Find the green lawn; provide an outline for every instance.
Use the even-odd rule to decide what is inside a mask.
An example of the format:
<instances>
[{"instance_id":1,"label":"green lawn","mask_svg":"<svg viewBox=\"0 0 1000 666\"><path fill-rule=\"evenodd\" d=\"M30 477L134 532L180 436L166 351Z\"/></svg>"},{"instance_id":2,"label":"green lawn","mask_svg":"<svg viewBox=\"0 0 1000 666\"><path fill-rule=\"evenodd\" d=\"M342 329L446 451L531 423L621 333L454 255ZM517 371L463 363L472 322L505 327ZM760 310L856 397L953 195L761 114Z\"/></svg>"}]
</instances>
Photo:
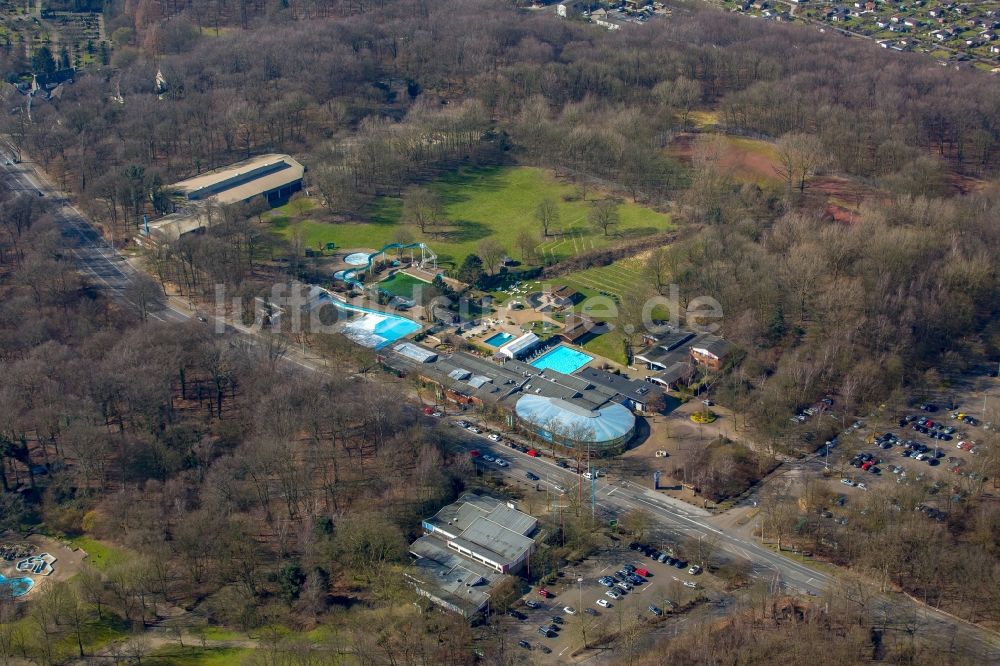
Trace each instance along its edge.
<instances>
[{"instance_id":1,"label":"green lawn","mask_svg":"<svg viewBox=\"0 0 1000 666\"><path fill-rule=\"evenodd\" d=\"M129 624L120 618L105 610L101 621L93 617L85 622L82 629L82 640L85 652L91 654L101 649L109 643L129 635ZM50 645L58 660L68 660L78 653L78 647L76 634L70 630L58 637L57 641ZM41 638L37 628L36 620L30 617L24 617L5 625L12 631L12 635L20 634L26 637L30 645L32 640Z\"/></svg>"},{"instance_id":2,"label":"green lawn","mask_svg":"<svg viewBox=\"0 0 1000 666\"><path fill-rule=\"evenodd\" d=\"M538 236L537 255L547 261L556 261L627 238L643 236L673 228L668 216L635 204L625 203L618 208L621 222L608 236L589 225L586 218L592 201L565 201L574 191L574 186L558 181L549 171L528 167L504 167L483 169L462 169L428 185L442 198L449 224L438 232L421 233L414 227L408 228L412 234L429 245L439 256L439 261L446 265L458 265L484 239L492 236L501 242L512 256L520 257L513 241L523 229ZM271 223L282 233L289 236L295 230L301 232L308 247L319 247L330 241L344 248L379 248L392 241L399 228L402 207L400 199L387 197L378 200L368 212L369 223L326 224L310 220L296 221L291 210L279 211ZM533 214L539 202L547 197L555 201L560 211L559 233L544 240Z\"/></svg>"},{"instance_id":3,"label":"green lawn","mask_svg":"<svg viewBox=\"0 0 1000 666\"><path fill-rule=\"evenodd\" d=\"M610 331L610 332L597 336L588 341L583 344L583 348L591 353L618 363L622 365L626 365L622 336L616 331Z\"/></svg>"},{"instance_id":4,"label":"green lawn","mask_svg":"<svg viewBox=\"0 0 1000 666\"><path fill-rule=\"evenodd\" d=\"M103 570L120 563L126 559L127 554L123 551L107 544L84 536L69 539L71 544L74 548L79 548L87 552L88 556L85 561L89 564L97 569Z\"/></svg>"},{"instance_id":5,"label":"green lawn","mask_svg":"<svg viewBox=\"0 0 1000 666\"><path fill-rule=\"evenodd\" d=\"M428 283L406 274L399 272L378 284L379 289L393 295L405 298L412 299L416 286L431 287Z\"/></svg>"}]
</instances>

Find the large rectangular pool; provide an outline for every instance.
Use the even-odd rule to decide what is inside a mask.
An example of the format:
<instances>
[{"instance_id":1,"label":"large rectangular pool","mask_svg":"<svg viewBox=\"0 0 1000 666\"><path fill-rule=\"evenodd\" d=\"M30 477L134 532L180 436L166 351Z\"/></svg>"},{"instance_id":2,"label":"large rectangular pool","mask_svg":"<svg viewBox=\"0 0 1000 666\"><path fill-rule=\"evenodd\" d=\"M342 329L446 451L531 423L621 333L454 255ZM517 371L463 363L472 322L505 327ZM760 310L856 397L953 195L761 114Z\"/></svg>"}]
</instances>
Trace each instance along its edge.
<instances>
[{"instance_id":1,"label":"large rectangular pool","mask_svg":"<svg viewBox=\"0 0 1000 666\"><path fill-rule=\"evenodd\" d=\"M558 346L532 361L530 365L539 369L551 369L566 374L570 374L583 367L594 359L589 355L564 345Z\"/></svg>"},{"instance_id":2,"label":"large rectangular pool","mask_svg":"<svg viewBox=\"0 0 1000 666\"><path fill-rule=\"evenodd\" d=\"M506 332L499 332L488 338L484 342L488 345L498 348L502 346L514 338L514 335Z\"/></svg>"}]
</instances>

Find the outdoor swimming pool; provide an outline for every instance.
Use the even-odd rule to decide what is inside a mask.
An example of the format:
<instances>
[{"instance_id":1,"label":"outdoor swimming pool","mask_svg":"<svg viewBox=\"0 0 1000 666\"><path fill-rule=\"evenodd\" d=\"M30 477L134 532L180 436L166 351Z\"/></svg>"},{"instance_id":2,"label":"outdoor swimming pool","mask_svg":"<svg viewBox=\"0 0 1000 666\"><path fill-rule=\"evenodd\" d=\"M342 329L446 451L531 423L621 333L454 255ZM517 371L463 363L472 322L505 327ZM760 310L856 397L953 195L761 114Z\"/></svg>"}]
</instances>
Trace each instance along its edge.
<instances>
[{"instance_id":1,"label":"outdoor swimming pool","mask_svg":"<svg viewBox=\"0 0 1000 666\"><path fill-rule=\"evenodd\" d=\"M344 257L344 262L349 265L358 266L367 266L369 254L367 253L353 253Z\"/></svg>"},{"instance_id":2,"label":"outdoor swimming pool","mask_svg":"<svg viewBox=\"0 0 1000 666\"><path fill-rule=\"evenodd\" d=\"M34 581L30 578L7 578L0 573L0 588L6 587L10 588L13 597L17 597L22 596L33 588Z\"/></svg>"},{"instance_id":3,"label":"outdoor swimming pool","mask_svg":"<svg viewBox=\"0 0 1000 666\"><path fill-rule=\"evenodd\" d=\"M566 374L571 374L593 360L593 357L564 345L558 346L532 361L530 365L539 369L551 369Z\"/></svg>"},{"instance_id":4,"label":"outdoor swimming pool","mask_svg":"<svg viewBox=\"0 0 1000 666\"><path fill-rule=\"evenodd\" d=\"M506 332L500 332L483 341L488 345L499 348L514 338L514 335Z\"/></svg>"},{"instance_id":5,"label":"outdoor swimming pool","mask_svg":"<svg viewBox=\"0 0 1000 666\"><path fill-rule=\"evenodd\" d=\"M324 293L320 298L321 301L327 301L339 310L360 314L361 316L346 323L343 328L342 333L356 343L366 347L379 349L405 336L420 330L422 326L418 323L404 317L351 305L343 302Z\"/></svg>"}]
</instances>

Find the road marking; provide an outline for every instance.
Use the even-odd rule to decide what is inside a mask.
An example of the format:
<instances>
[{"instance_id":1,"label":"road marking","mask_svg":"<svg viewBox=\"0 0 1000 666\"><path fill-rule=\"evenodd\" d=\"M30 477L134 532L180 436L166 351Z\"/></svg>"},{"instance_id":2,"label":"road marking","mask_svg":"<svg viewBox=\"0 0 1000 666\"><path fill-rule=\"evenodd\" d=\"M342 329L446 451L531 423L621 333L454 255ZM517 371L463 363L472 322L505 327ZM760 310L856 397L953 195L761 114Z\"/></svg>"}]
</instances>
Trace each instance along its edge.
<instances>
[{"instance_id":1,"label":"road marking","mask_svg":"<svg viewBox=\"0 0 1000 666\"><path fill-rule=\"evenodd\" d=\"M571 646L568 646L558 653L558 656L562 656L569 648Z\"/></svg>"},{"instance_id":2,"label":"road marking","mask_svg":"<svg viewBox=\"0 0 1000 666\"><path fill-rule=\"evenodd\" d=\"M607 493L607 497L609 497L620 488L618 487L614 487L612 490Z\"/></svg>"}]
</instances>

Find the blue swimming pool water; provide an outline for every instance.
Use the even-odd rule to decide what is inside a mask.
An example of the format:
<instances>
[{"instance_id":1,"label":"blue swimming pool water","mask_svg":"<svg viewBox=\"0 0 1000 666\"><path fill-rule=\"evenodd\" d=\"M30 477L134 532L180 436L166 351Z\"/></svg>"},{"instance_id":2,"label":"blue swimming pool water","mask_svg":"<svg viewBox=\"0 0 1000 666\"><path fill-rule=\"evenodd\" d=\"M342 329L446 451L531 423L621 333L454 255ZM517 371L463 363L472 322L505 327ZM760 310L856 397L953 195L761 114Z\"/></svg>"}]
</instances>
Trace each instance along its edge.
<instances>
[{"instance_id":1,"label":"blue swimming pool water","mask_svg":"<svg viewBox=\"0 0 1000 666\"><path fill-rule=\"evenodd\" d=\"M24 595L32 588L34 583L32 579L27 577L21 578L11 578L9 579L0 574L0 587L9 587L13 597L18 597Z\"/></svg>"},{"instance_id":2,"label":"blue swimming pool water","mask_svg":"<svg viewBox=\"0 0 1000 666\"><path fill-rule=\"evenodd\" d=\"M356 313L361 315L344 325L343 334L358 344L372 348L379 349L422 328L420 324L407 318L344 303L336 298L326 296L322 299L328 301L339 310Z\"/></svg>"},{"instance_id":3,"label":"blue swimming pool water","mask_svg":"<svg viewBox=\"0 0 1000 666\"><path fill-rule=\"evenodd\" d=\"M564 345L560 345L540 356L529 364L538 369L550 369L567 374L571 374L593 360L593 357Z\"/></svg>"},{"instance_id":4,"label":"blue swimming pool water","mask_svg":"<svg viewBox=\"0 0 1000 666\"><path fill-rule=\"evenodd\" d=\"M485 343L491 346L499 348L514 338L514 335L504 332L500 332L485 340Z\"/></svg>"}]
</instances>

